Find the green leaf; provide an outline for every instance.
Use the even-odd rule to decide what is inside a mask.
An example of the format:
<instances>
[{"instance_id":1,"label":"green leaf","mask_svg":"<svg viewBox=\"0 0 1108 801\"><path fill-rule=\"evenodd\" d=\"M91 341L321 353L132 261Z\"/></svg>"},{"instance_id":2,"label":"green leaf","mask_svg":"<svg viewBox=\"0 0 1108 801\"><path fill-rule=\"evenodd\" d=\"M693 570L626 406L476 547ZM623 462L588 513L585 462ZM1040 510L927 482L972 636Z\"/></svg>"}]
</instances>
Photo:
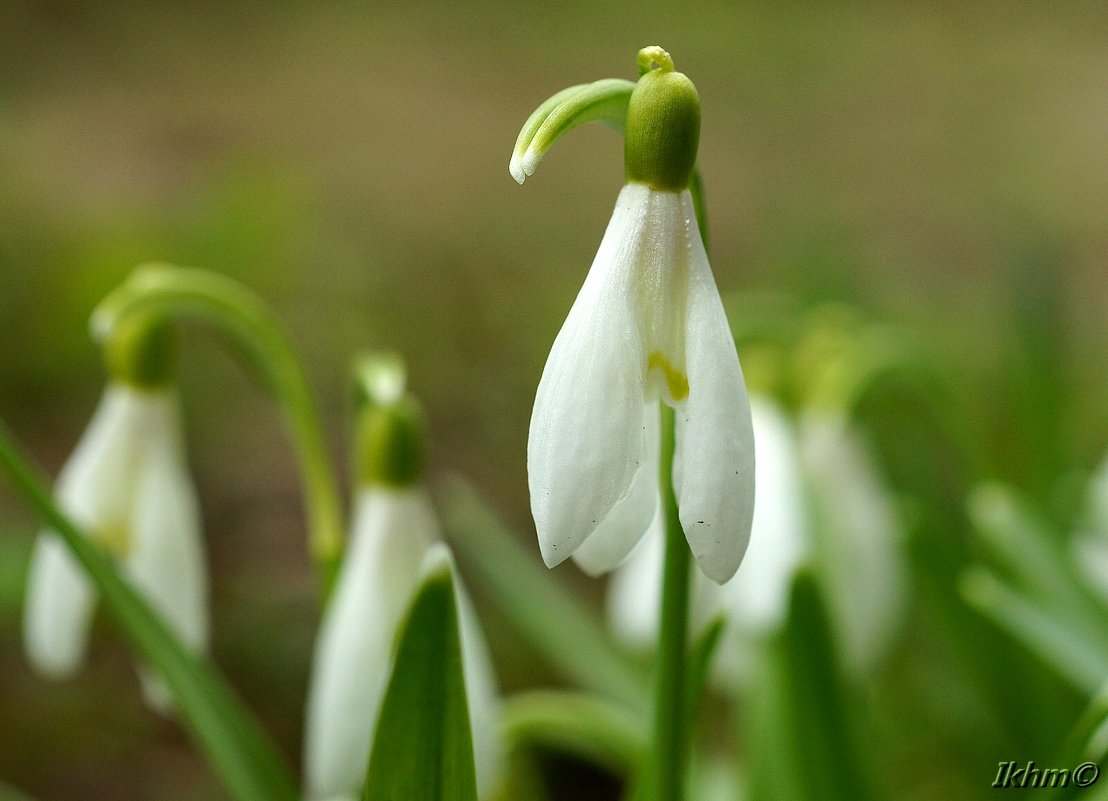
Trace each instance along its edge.
<instances>
[{"instance_id":1,"label":"green leaf","mask_svg":"<svg viewBox=\"0 0 1108 801\"><path fill-rule=\"evenodd\" d=\"M557 93L542 103L530 116L519 133L508 170L521 185L535 170L545 154L559 138L581 124L596 121L603 122L622 132L625 126L628 105L635 83L620 79L604 79L590 83L572 86Z\"/></svg>"},{"instance_id":2,"label":"green leaf","mask_svg":"<svg viewBox=\"0 0 1108 801\"><path fill-rule=\"evenodd\" d=\"M871 798L860 765L836 654L822 598L811 574L803 571L794 582L788 623L766 646L758 690L751 699L747 729L751 785L749 796L754 801L788 798L792 801L862 801Z\"/></svg>"},{"instance_id":3,"label":"green leaf","mask_svg":"<svg viewBox=\"0 0 1108 801\"><path fill-rule=\"evenodd\" d=\"M700 701L709 677L712 662L726 627L726 619L721 615L714 618L696 640L690 653L688 665L686 698L688 705L687 709L690 730L699 707Z\"/></svg>"},{"instance_id":4,"label":"green leaf","mask_svg":"<svg viewBox=\"0 0 1108 801\"><path fill-rule=\"evenodd\" d=\"M33 801L30 797L4 782L0 781L0 801Z\"/></svg>"},{"instance_id":5,"label":"green leaf","mask_svg":"<svg viewBox=\"0 0 1108 801\"><path fill-rule=\"evenodd\" d=\"M299 796L276 750L226 682L211 666L193 656L130 584L119 575L112 560L86 537L57 506L44 481L14 447L5 427L0 422L0 461L47 526L58 534L95 585L108 610L135 650L162 678L175 699L184 723L233 796L240 801L295 801Z\"/></svg>"},{"instance_id":6,"label":"green leaf","mask_svg":"<svg viewBox=\"0 0 1108 801\"><path fill-rule=\"evenodd\" d=\"M578 598L564 589L536 557L537 549L526 549L463 479L455 478L442 486L445 527L457 548L459 557L519 633L567 679L639 710L645 709L649 698L648 684L642 670L615 646L591 609Z\"/></svg>"},{"instance_id":7,"label":"green leaf","mask_svg":"<svg viewBox=\"0 0 1108 801\"><path fill-rule=\"evenodd\" d=\"M541 690L517 694L505 701L503 716L504 732L509 743L541 744L575 755L605 767L617 775L628 775L647 752L646 721L628 711L625 707L613 704L599 697L564 691Z\"/></svg>"},{"instance_id":8,"label":"green leaf","mask_svg":"<svg viewBox=\"0 0 1108 801\"><path fill-rule=\"evenodd\" d=\"M959 588L967 602L984 614L1081 691L1091 695L1097 692L1108 675L1108 647L1099 639L1088 639L1080 628L1068 617L1048 609L1011 588L985 568L974 568L964 575Z\"/></svg>"},{"instance_id":9,"label":"green leaf","mask_svg":"<svg viewBox=\"0 0 1108 801\"><path fill-rule=\"evenodd\" d=\"M396 660L382 705L368 767L364 801L476 801L476 785L472 743L465 687L453 574L447 549L442 545L413 600L399 636Z\"/></svg>"},{"instance_id":10,"label":"green leaf","mask_svg":"<svg viewBox=\"0 0 1108 801\"><path fill-rule=\"evenodd\" d=\"M1043 606L1055 611L1070 622L1068 627L1083 634L1091 642L1103 640L1104 613L1092 596L1086 592L1066 554L1057 545L1057 538L1050 533L1047 523L1013 490L1000 484L986 484L974 490L969 500L969 512L980 539L989 549L993 559Z\"/></svg>"}]
</instances>

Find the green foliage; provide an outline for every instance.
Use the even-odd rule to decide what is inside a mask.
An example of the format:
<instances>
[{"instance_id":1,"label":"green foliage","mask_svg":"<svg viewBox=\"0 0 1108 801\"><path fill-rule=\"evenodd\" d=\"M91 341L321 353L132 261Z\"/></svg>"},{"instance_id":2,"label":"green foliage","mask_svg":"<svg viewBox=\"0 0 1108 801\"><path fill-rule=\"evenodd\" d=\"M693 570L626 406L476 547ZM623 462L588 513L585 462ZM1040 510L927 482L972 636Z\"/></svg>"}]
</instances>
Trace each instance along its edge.
<instances>
[{"instance_id":1,"label":"green foliage","mask_svg":"<svg viewBox=\"0 0 1108 801\"><path fill-rule=\"evenodd\" d=\"M476 801L476 787L469 717L465 689L455 589L449 560L432 567L415 595L399 635L396 658L379 717L370 757L364 797L365 801Z\"/></svg>"}]
</instances>

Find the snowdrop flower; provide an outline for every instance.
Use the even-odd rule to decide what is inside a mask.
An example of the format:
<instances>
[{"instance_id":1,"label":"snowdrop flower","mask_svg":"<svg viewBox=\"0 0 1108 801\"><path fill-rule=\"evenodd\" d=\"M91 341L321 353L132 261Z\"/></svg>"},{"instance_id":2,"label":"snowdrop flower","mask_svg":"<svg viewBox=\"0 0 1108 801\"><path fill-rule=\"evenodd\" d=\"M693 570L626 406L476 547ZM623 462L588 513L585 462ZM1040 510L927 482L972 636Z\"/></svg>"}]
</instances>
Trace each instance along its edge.
<instances>
[{"instance_id":1,"label":"snowdrop flower","mask_svg":"<svg viewBox=\"0 0 1108 801\"><path fill-rule=\"evenodd\" d=\"M722 613L728 618L728 627L718 652L717 673L728 684L731 676L745 669L750 659L748 643L776 630L786 618L792 576L808 555L808 535L804 504L804 491L794 426L773 399L753 394L750 400L755 445L758 455L755 484L756 492L750 547L736 576L719 588L698 575L693 582L691 612L694 630L703 627L714 615ZM612 577L607 598L608 617L618 638L640 648L652 644L656 637L663 559L663 536L657 523Z\"/></svg>"},{"instance_id":2,"label":"snowdrop flower","mask_svg":"<svg viewBox=\"0 0 1108 801\"><path fill-rule=\"evenodd\" d=\"M441 540L439 525L419 477L422 470L422 427L420 411L411 398L403 396L403 384L382 373L373 400L361 413L358 436L360 471L349 544L316 642L308 700L304 757L307 799L316 801L360 798L382 698L390 676L397 630L420 582L426 554ZM491 663L474 611L464 591L456 584L466 685L479 793L486 797L499 773L498 703Z\"/></svg>"},{"instance_id":3,"label":"snowdrop flower","mask_svg":"<svg viewBox=\"0 0 1108 801\"><path fill-rule=\"evenodd\" d=\"M699 569L715 583L727 581L739 567L749 536L754 496L754 444L747 396L737 354L702 241L688 188L698 145L700 115L697 91L660 48L649 49L650 67L634 88L627 117L625 158L627 179L588 276L554 343L540 381L530 425L527 460L531 505L544 562L553 567L572 555L588 573L601 573L618 566L644 535L657 512L659 402L676 409L675 487L683 529Z\"/></svg>"},{"instance_id":4,"label":"snowdrop flower","mask_svg":"<svg viewBox=\"0 0 1108 801\"><path fill-rule=\"evenodd\" d=\"M115 556L125 574L191 650L202 653L208 642L208 606L207 573L196 495L187 470L177 398L171 384L172 360L170 333L164 328L142 325L124 330L105 346L112 380L89 426L59 476L56 489L59 504L91 539ZM70 676L82 665L95 597L94 588L55 532L43 530L35 543L28 579L24 630L26 650L31 664L45 674L58 678ZM142 672L146 700L164 712L171 702L162 682Z\"/></svg>"},{"instance_id":5,"label":"snowdrop flower","mask_svg":"<svg viewBox=\"0 0 1108 801\"><path fill-rule=\"evenodd\" d=\"M857 433L840 415L809 409L796 425L772 398L755 395L750 400L757 453L756 499L750 548L736 576L720 588L701 578L694 583L691 615L694 629L705 625L714 615L723 614L729 623L717 652L714 679L724 687L737 688L752 678L759 641L777 632L786 620L793 577L801 566L811 561L828 598L829 611L847 668L856 676L866 676L886 650L902 618L905 571L901 549L903 534L888 494ZM662 536L654 529L613 576L608 595L608 616L614 632L623 641L641 649L654 643L657 630L657 599L662 575Z\"/></svg>"}]
</instances>

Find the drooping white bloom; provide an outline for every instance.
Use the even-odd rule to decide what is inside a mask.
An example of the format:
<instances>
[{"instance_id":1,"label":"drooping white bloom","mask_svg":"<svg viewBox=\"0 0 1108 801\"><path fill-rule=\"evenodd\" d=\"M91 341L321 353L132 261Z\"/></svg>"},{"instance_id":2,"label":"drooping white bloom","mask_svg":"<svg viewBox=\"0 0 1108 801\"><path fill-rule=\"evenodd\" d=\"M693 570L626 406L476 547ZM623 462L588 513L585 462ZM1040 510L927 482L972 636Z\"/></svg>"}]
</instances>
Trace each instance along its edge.
<instances>
[{"instance_id":1,"label":"drooping white bloom","mask_svg":"<svg viewBox=\"0 0 1108 801\"><path fill-rule=\"evenodd\" d=\"M207 572L196 495L187 470L176 396L170 388L140 389L118 383L110 385L86 432L60 474L56 489L59 504L87 535L119 559L123 571L190 649L200 653L208 646ZM35 543L28 580L24 630L26 651L32 664L46 674L62 678L74 673L83 662L90 618L95 604L95 590L55 532L43 530ZM149 702L164 710L170 701L161 683L145 675L143 684Z\"/></svg>"},{"instance_id":2,"label":"drooping white bloom","mask_svg":"<svg viewBox=\"0 0 1108 801\"><path fill-rule=\"evenodd\" d=\"M840 414L813 409L800 420L801 457L810 482L809 496L814 516L820 523L812 528L831 618L839 632L845 665L857 676L870 672L890 645L904 614L907 578L903 555L904 535L892 499L856 429Z\"/></svg>"},{"instance_id":3,"label":"drooping white bloom","mask_svg":"<svg viewBox=\"0 0 1108 801\"><path fill-rule=\"evenodd\" d=\"M757 452L756 504L749 550L734 578L719 588L700 578L693 585L692 617L694 628L723 613L729 624L717 652L715 678L726 686L740 684L750 676L757 642L777 631L786 619L793 577L801 566L810 561L828 595L829 613L848 668L855 675L865 675L885 651L903 614L905 573L901 551L903 534L888 494L856 431L837 415L812 411L804 415L798 428L771 398L752 396L751 407ZM662 537L653 530L613 576L608 598L608 615L616 635L638 648L648 646L656 637L662 566Z\"/></svg>"},{"instance_id":4,"label":"drooping white bloom","mask_svg":"<svg viewBox=\"0 0 1108 801\"><path fill-rule=\"evenodd\" d=\"M532 509L544 562L552 567L573 554L588 572L605 572L621 562L646 532L658 508L658 402L675 407L676 435L674 482L684 531L701 572L719 584L729 579L738 567L748 542L754 502L754 444L748 400L734 344L696 222L690 192L655 189L632 181L622 189L612 218L584 284L552 348L537 391L528 442L528 474Z\"/></svg>"},{"instance_id":5,"label":"drooping white bloom","mask_svg":"<svg viewBox=\"0 0 1108 801\"><path fill-rule=\"evenodd\" d=\"M719 675L727 676L742 668L739 664L747 662L746 642L775 630L786 617L791 578L808 553L808 535L795 430L781 409L769 398L752 395L750 404L757 457L755 506L749 549L735 577L719 588L699 576L694 578L691 614L695 630L706 623L714 614L721 613L728 618L728 629L718 651ZM656 636L663 561L661 529L656 526L612 577L608 595L608 616L618 637L640 648L653 642Z\"/></svg>"},{"instance_id":6,"label":"drooping white bloom","mask_svg":"<svg viewBox=\"0 0 1108 801\"><path fill-rule=\"evenodd\" d=\"M426 554L440 540L439 526L424 490L418 486L390 487L376 484L362 487L356 501L351 537L316 643L308 700L304 758L308 799L358 799L363 784L377 719L392 667L397 630L419 584ZM500 753L497 732L497 693L487 649L469 599L456 582L463 660L479 793L485 795L499 772Z\"/></svg>"}]
</instances>

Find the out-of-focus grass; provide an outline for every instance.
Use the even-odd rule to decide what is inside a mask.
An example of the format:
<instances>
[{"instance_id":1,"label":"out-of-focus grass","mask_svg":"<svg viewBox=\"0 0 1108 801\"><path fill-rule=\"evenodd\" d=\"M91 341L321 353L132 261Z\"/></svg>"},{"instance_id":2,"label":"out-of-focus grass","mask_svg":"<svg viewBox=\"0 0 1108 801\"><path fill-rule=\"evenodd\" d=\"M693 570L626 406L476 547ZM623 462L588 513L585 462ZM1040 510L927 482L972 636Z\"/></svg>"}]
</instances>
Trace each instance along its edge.
<instances>
[{"instance_id":1,"label":"out-of-focus grass","mask_svg":"<svg viewBox=\"0 0 1108 801\"><path fill-rule=\"evenodd\" d=\"M942 533L915 545L924 630L995 638L1002 653L1010 645L957 607L953 570L969 558L961 496L971 476L1001 477L1045 499L1060 519L1068 507L1057 477L1090 468L1108 442L1103 351L1108 192L1108 94L1104 4L1077 1L1060 9L1004 4L684 4L632 14L615 2L523 6L494 2L395 5L206 3L169 7L15 1L0 6L0 411L54 473L90 416L102 377L85 329L88 311L132 266L152 258L226 271L273 302L298 343L323 402L336 459L343 456L346 358L365 345L402 350L431 420L435 464L467 472L520 531L530 531L523 457L530 406L545 354L588 267L622 178L619 141L603 129L574 132L521 190L505 169L518 126L537 103L564 85L606 76L632 77L638 47L662 43L697 84L705 107L702 150L718 283L725 292L767 288L795 295L802 305L842 299L909 326L950 360L975 446L974 463L953 468L934 447L924 422L905 403L872 410L897 490L926 501L922 533ZM183 364L191 459L200 483L215 575L215 655L295 759L314 613L293 472L276 417L215 345L189 329ZM215 798L219 791L175 730L140 710L127 658L111 638L97 638L90 672L61 687L32 678L19 655L17 596L33 526L14 498L0 496L0 776L49 798ZM1044 708L1060 694L1035 665L976 665L937 642L918 645L935 660L907 659L875 690L890 708L941 699L937 740L891 741L906 764L985 742L1038 743L1011 731L1031 702L998 721L989 715L1021 691L1036 696L1045 741L1065 720ZM965 791L974 782L954 775L917 783L921 798ZM945 697L940 692L949 662L962 666ZM505 641L507 683L519 682Z\"/></svg>"}]
</instances>

